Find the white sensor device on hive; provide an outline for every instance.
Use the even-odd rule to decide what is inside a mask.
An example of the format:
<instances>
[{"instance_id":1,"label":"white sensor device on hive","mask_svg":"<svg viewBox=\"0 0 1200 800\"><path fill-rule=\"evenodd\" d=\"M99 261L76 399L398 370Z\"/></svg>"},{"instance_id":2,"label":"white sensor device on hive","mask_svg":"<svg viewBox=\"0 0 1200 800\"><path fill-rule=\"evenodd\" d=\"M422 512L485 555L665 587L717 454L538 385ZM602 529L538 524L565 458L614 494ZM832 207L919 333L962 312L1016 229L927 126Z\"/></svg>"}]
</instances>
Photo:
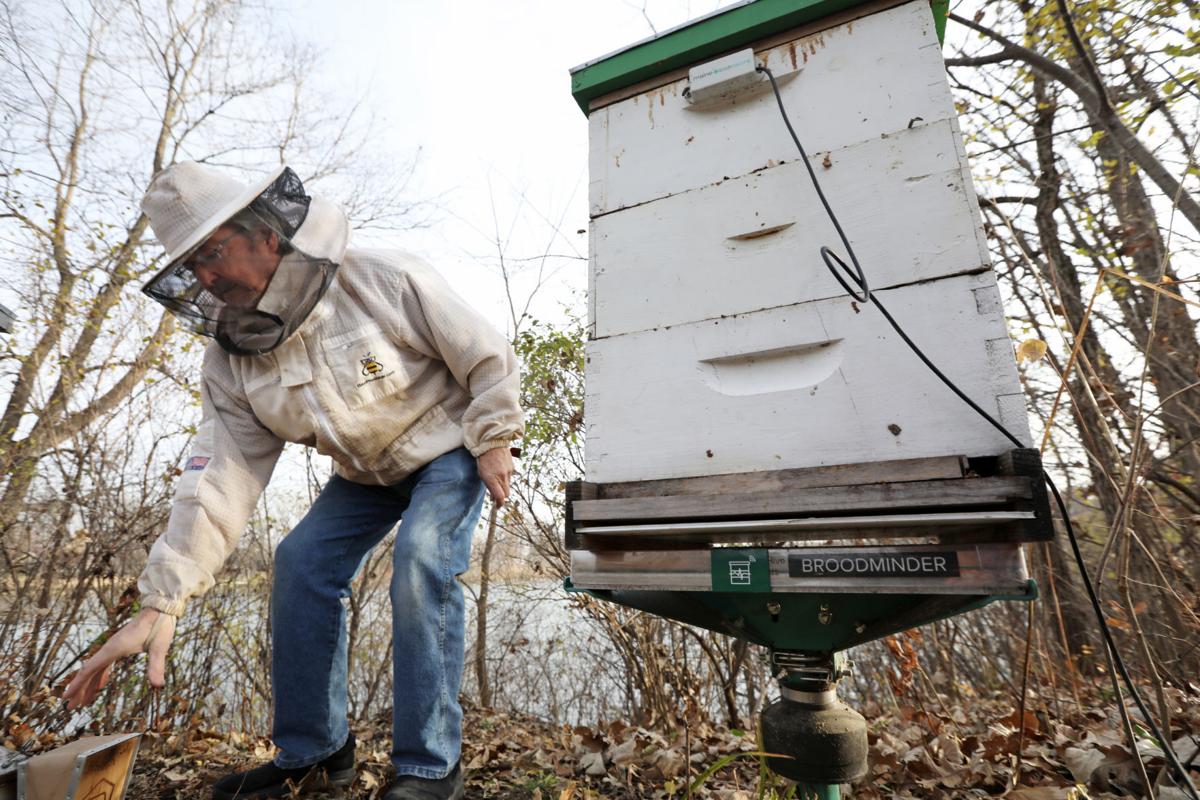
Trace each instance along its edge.
<instances>
[{"instance_id":1,"label":"white sensor device on hive","mask_svg":"<svg viewBox=\"0 0 1200 800\"><path fill-rule=\"evenodd\" d=\"M765 76L757 70L758 65L752 48L743 50L690 69L688 77L689 83L684 93L689 103L697 106L725 98L752 86L765 81Z\"/></svg>"}]
</instances>

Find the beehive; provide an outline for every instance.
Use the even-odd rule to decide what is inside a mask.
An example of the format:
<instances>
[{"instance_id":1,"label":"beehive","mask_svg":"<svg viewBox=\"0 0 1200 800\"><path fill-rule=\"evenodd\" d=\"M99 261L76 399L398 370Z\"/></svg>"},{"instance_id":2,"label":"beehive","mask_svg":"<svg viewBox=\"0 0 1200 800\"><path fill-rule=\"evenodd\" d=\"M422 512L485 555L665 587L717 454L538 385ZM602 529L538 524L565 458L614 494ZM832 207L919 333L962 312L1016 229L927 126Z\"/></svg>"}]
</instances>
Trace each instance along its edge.
<instances>
[{"instance_id":1,"label":"beehive","mask_svg":"<svg viewBox=\"0 0 1200 800\"><path fill-rule=\"evenodd\" d=\"M876 293L919 345L963 390L1025 442L1029 439L1023 398L936 30L936 17L927 1L861 4L760 0L733 8L573 70L575 94L589 120L591 241L586 411L586 481L606 483L815 467L951 455L988 456L1010 450L1012 445L955 397L916 359L875 309L853 302L829 273L818 252L824 244L843 250L811 185L766 80L702 106L686 98L687 68L748 45L776 77L786 107Z\"/></svg>"}]
</instances>

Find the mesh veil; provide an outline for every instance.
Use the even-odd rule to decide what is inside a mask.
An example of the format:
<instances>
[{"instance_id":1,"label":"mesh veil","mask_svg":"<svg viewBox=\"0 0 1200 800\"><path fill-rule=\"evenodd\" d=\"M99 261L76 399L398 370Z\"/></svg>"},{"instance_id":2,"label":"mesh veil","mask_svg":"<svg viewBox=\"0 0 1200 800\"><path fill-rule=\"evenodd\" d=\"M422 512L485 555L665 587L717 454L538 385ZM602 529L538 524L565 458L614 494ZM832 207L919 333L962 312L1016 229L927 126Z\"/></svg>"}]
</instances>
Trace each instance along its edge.
<instances>
[{"instance_id":1,"label":"mesh veil","mask_svg":"<svg viewBox=\"0 0 1200 800\"><path fill-rule=\"evenodd\" d=\"M216 340L224 350L237 355L257 355L269 352L290 336L305 320L327 290L336 273L337 265L328 259L310 257L292 245L292 239L306 219L311 201L296 173L287 168L242 211L235 214L226 223L244 230L251 228L267 229L278 235L280 260L265 291L249 306L222 299L218 290L205 288L190 264L195 250L177 259L148 281L142 291L171 311L185 328Z\"/></svg>"}]
</instances>

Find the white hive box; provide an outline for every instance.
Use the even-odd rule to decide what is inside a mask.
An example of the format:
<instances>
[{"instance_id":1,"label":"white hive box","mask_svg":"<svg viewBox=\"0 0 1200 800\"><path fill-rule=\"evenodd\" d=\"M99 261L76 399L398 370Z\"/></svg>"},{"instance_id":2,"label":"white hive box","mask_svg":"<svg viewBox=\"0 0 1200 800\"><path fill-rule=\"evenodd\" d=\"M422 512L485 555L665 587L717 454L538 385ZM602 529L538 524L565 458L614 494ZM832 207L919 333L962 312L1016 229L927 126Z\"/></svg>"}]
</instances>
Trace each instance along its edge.
<instances>
[{"instance_id":1,"label":"white hive box","mask_svg":"<svg viewBox=\"0 0 1200 800\"><path fill-rule=\"evenodd\" d=\"M695 108L686 100L687 67L711 60L710 56L656 76L637 73L638 84L589 99L591 243L585 480L604 483L762 471L947 455L998 455L1012 445L939 383L905 346L876 309L852 302L827 270L818 252L823 244L844 251L818 200L766 81L722 101ZM931 11L927 0L860 7L788 30L762 31L754 55L776 75L785 105L875 292L913 339L964 391L1024 441L1029 440L1024 404ZM620 61L619 53L575 70L577 79ZM758 0L766 10L788 4ZM744 17L754 2L733 9ZM822 4L796 0L796 8Z\"/></svg>"}]
</instances>

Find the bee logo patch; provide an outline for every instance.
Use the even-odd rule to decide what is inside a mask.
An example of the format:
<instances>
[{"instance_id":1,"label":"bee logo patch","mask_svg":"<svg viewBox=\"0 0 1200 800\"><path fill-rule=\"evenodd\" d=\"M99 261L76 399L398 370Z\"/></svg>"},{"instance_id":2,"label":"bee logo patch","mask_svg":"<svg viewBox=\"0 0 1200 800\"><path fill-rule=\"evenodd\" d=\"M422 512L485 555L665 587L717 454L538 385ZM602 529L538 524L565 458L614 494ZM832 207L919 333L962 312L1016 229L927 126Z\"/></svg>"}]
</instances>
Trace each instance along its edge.
<instances>
[{"instance_id":1,"label":"bee logo patch","mask_svg":"<svg viewBox=\"0 0 1200 800\"><path fill-rule=\"evenodd\" d=\"M366 377L370 377L378 374L385 370L383 366L372 354L368 353L359 360L362 365L362 374Z\"/></svg>"},{"instance_id":2,"label":"bee logo patch","mask_svg":"<svg viewBox=\"0 0 1200 800\"><path fill-rule=\"evenodd\" d=\"M361 373L366 379L356 384L356 388L360 388L368 383L386 378L394 374L394 370L387 370L383 364L374 357L373 353L368 353L359 359L361 366Z\"/></svg>"}]
</instances>

